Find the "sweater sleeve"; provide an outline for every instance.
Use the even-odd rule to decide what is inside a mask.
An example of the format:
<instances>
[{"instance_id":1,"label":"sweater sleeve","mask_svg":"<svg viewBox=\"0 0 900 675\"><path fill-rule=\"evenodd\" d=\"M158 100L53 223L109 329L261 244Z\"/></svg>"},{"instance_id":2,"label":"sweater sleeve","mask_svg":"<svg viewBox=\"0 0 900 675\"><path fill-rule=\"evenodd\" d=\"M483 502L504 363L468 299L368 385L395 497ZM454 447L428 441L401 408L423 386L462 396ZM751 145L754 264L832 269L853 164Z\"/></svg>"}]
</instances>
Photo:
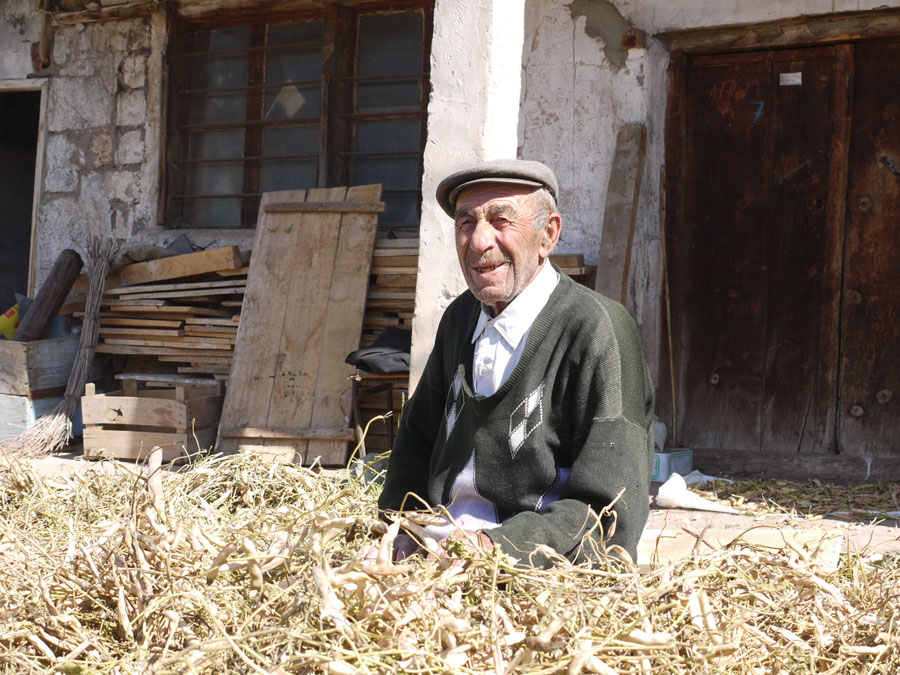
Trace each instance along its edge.
<instances>
[{"instance_id":1,"label":"sweater sleeve","mask_svg":"<svg viewBox=\"0 0 900 675\"><path fill-rule=\"evenodd\" d=\"M620 544L636 561L637 545L649 513L648 501L652 439L650 432L653 410L653 391L636 328L628 312L618 304L604 301L600 308L601 320L587 342L571 383L574 390L567 415L575 429L571 441L571 473L559 499L536 512L521 512L509 518L497 528L485 531L490 538L512 556L522 559L539 544L548 546L574 562L596 560L605 545ZM538 553L528 558L533 565L549 565L549 559ZM611 505L613 514L599 517Z\"/></svg>"},{"instance_id":2,"label":"sweater sleeve","mask_svg":"<svg viewBox=\"0 0 900 675\"><path fill-rule=\"evenodd\" d=\"M421 506L420 500L405 498L410 492L427 501L430 462L436 438L441 426L446 392L443 386L442 359L443 331L440 326L434 347L414 393L403 407L398 432L389 459L384 486L378 502L380 510L414 509Z\"/></svg>"}]
</instances>

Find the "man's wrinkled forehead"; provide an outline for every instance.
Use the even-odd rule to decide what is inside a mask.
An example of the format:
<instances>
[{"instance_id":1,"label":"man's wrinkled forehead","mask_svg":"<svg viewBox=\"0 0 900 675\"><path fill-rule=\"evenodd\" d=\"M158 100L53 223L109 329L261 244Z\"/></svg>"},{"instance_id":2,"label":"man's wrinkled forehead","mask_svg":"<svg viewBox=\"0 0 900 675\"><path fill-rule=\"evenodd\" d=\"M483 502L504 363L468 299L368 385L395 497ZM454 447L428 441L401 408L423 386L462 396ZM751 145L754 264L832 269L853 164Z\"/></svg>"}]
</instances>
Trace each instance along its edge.
<instances>
[{"instance_id":1,"label":"man's wrinkled forehead","mask_svg":"<svg viewBox=\"0 0 900 675\"><path fill-rule=\"evenodd\" d=\"M481 208L487 214L494 214L500 212L514 212L522 208L539 189L532 186L511 183L497 182L487 182L470 185L461 190L456 199L455 217L472 215Z\"/></svg>"}]
</instances>

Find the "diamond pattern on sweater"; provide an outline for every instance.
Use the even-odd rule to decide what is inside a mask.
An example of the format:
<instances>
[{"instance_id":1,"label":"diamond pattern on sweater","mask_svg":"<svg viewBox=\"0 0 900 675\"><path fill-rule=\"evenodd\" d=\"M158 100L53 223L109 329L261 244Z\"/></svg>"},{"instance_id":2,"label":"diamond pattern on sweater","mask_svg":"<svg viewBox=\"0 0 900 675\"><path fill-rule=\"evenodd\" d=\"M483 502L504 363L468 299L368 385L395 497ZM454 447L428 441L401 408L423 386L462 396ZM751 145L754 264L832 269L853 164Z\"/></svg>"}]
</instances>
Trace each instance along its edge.
<instances>
[{"instance_id":1,"label":"diamond pattern on sweater","mask_svg":"<svg viewBox=\"0 0 900 675\"><path fill-rule=\"evenodd\" d=\"M445 409L445 440L449 437L456 423L465 404L465 396L463 390L463 382L458 372L451 385L447 398L447 405Z\"/></svg>"},{"instance_id":2,"label":"diamond pattern on sweater","mask_svg":"<svg viewBox=\"0 0 900 675\"><path fill-rule=\"evenodd\" d=\"M509 426L509 447L512 458L514 458L528 437L543 423L543 399L544 383L542 383L515 408L510 417Z\"/></svg>"}]
</instances>

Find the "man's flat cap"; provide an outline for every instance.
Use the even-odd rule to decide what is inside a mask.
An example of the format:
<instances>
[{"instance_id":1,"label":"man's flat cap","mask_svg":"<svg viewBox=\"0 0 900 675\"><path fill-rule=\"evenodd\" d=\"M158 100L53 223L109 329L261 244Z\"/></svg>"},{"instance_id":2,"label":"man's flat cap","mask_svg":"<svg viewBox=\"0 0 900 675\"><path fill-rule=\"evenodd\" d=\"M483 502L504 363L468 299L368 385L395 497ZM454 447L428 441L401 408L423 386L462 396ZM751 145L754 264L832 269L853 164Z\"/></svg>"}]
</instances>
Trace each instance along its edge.
<instances>
[{"instance_id":1,"label":"man's flat cap","mask_svg":"<svg viewBox=\"0 0 900 675\"><path fill-rule=\"evenodd\" d=\"M455 202L460 191L476 183L512 183L547 188L556 200L558 196L558 183L554 172L547 166L537 161L506 159L486 161L454 173L442 180L436 189L436 197L441 207L451 218L455 216Z\"/></svg>"}]
</instances>

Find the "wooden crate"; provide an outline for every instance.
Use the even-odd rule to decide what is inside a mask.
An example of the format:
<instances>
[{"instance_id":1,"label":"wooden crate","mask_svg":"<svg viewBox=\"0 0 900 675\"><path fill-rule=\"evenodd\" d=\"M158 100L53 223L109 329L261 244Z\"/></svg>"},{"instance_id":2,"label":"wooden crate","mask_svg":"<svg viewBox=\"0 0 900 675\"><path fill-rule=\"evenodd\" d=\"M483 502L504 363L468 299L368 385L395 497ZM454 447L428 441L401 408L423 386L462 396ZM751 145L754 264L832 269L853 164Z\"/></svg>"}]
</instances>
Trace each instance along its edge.
<instances>
[{"instance_id":1,"label":"wooden crate","mask_svg":"<svg viewBox=\"0 0 900 675\"><path fill-rule=\"evenodd\" d=\"M78 334L52 339L23 342L0 340L0 394L23 396L40 397L40 392L66 386L76 354L79 338Z\"/></svg>"},{"instance_id":2,"label":"wooden crate","mask_svg":"<svg viewBox=\"0 0 900 675\"><path fill-rule=\"evenodd\" d=\"M90 384L82 402L84 456L88 459L114 458L136 460L144 459L155 445L163 448L163 461L168 462L189 457L214 445L223 399L220 388L215 386L199 387L180 386L166 389L152 388L138 390L135 382L126 382L123 390L106 394L95 394Z\"/></svg>"}]
</instances>

